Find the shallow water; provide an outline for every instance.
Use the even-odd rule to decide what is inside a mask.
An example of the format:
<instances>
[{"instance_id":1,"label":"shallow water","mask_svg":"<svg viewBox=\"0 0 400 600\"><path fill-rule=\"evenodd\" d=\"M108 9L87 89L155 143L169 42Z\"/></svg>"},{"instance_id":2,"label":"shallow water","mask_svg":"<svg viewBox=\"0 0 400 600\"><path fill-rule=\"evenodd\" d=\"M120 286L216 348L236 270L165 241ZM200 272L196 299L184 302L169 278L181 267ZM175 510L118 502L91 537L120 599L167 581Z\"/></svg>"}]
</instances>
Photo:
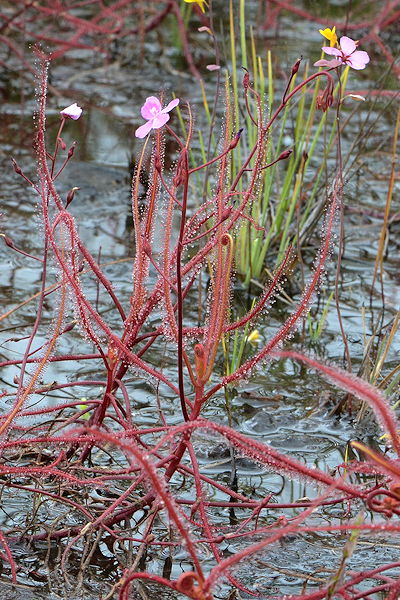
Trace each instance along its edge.
<instances>
[{"instance_id":1,"label":"shallow water","mask_svg":"<svg viewBox=\"0 0 400 600\"><path fill-rule=\"evenodd\" d=\"M69 124L64 136L67 145L76 139L78 143L74 159L58 182L63 195L73 186L81 187L70 208L78 222L83 241L95 257L99 252L109 277L122 297L129 298L131 287L131 258L134 252L129 216L129 166L142 145L132 134L140 122L139 109L145 97L163 89L168 99L174 91L182 100L191 99L199 127L203 122L200 86L190 77L179 50L167 41L176 34L170 22L162 40L153 32L145 37L141 59L140 50L127 42L114 62L105 65L87 50L73 50L51 67L51 83L61 96L49 95L48 130L58 121L58 109L75 100L85 108L84 119ZM345 190L346 241L342 272L341 310L355 373L361 366L366 345L383 305L377 291L370 302L372 276L390 172L390 142L394 121L393 96L380 96L360 107L345 108L345 114L355 111L343 134L343 154L349 158ZM266 365L231 394L233 423L238 430L310 465L328 471L344 461L347 442L355 437L376 446L378 430L369 416L358 423L350 416L331 414L342 394L314 373L286 360ZM10 78L2 107L3 119L0 142L3 230L26 252L40 255L43 235L38 219L35 196L9 166L10 154L33 175L35 170L31 147L34 124L31 117L35 107L32 79ZM323 582L339 563L345 538L322 533L288 539L253 558L237 573L245 585L257 587L262 595L299 593L310 571L316 576L307 589ZM314 24L283 13L275 31L256 29L258 50L263 57L267 47L273 51L275 68L286 73L300 53L315 58L321 39ZM10 309L40 289L41 264L0 246L2 311ZM315 496L315 490L306 482L289 481L240 456L236 458L239 486L263 497L273 491L281 504ZM46 547L38 544L35 552L21 558L20 586L12 590L2 581L3 597L12 600L60 598L63 592L57 571L48 578L43 563ZM339 365L343 364L343 350L335 308L332 302L322 336L314 342L297 331L292 344ZM232 469L230 450L217 437L203 434L195 444L203 473L217 475L221 482L228 484ZM20 340L32 326L36 308L32 302L22 307L2 325L0 353L8 361L23 352L25 340ZM76 596L67 595L70 600L97 598L108 591L118 572L104 546L93 559L81 592ZM398 272L398 220L393 220L384 268L385 286L385 323L389 323L398 308L400 291ZM362 536L349 566L355 569L375 567L377 551L381 562L397 560L399 539L380 536L371 541ZM135 400L135 415L139 426L158 425L154 386L133 373L127 383L128 392ZM395 77L389 73L383 83L378 81L388 64L375 52L370 70L351 74L350 88L356 92L381 86L390 90L396 89ZM46 370L45 381L105 378L91 360L66 370L65 364L52 363ZM205 70L205 65L215 61L203 37L194 31L192 41L207 89L212 93L217 75ZM22 492L20 497L4 495L2 525L22 524L25 504L32 500ZM256 324L264 340L269 339L289 312L283 300L277 302L264 322ZM163 365L166 375L174 373L174 358L166 343L153 351L151 362ZM161 404L172 425L181 421L170 391L160 387ZM216 396L206 408L204 416L224 423L222 395ZM324 304L334 284L335 253L319 297ZM75 346L88 347L77 332L60 344L60 352L72 352ZM57 391L31 400L56 405L73 394ZM399 341L394 343L385 363L384 375L398 364ZM2 384L11 390L17 370L12 365L2 370ZM239 281L234 291L237 310L250 301ZM310 272L317 242L304 251L305 277ZM146 568L160 571L165 557L154 551ZM186 565L186 552L177 553L172 575L178 575ZM299 272L295 272L290 291L296 302L302 284ZM341 520L336 507L317 517L328 521ZM372 133L352 147L357 134L374 122ZM58 298L49 295L47 315L51 315ZM226 544L225 555L241 548L239 542ZM221 510L220 524L229 527L229 512ZM258 2L250 3L250 19L256 21ZM213 565L207 548L204 552L204 570ZM9 68L18 70L18 60L13 54L8 59ZM80 388L82 398L93 396L93 388ZM342 3L330 3L330 11L343 12ZM57 506L47 506L52 518L57 517ZM44 576L33 584L32 570ZM316 12L318 2L303 3ZM228 597L228 587L222 587L219 594ZM46 342L45 330L36 341ZM196 318L195 309L185 316Z\"/></svg>"}]
</instances>

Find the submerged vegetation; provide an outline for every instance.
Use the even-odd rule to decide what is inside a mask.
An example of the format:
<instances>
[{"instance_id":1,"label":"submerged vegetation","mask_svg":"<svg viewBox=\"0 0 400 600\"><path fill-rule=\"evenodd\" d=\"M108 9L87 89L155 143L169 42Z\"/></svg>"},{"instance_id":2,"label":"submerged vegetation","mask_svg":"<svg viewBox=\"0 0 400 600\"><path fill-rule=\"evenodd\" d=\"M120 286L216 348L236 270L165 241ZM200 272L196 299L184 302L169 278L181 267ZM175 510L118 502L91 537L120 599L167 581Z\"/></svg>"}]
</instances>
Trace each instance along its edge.
<instances>
[{"instance_id":1,"label":"submerged vegetation","mask_svg":"<svg viewBox=\"0 0 400 600\"><path fill-rule=\"evenodd\" d=\"M398 539L400 507L400 428L393 400L400 376L398 365L389 371L384 367L398 328L398 313L383 333L384 312L365 348L363 363L357 376L340 310L341 264L345 240L345 181L354 167L342 150L349 118L341 116L345 102L364 103L366 94L348 92L348 82L373 63L371 45L351 38L349 32L366 29L372 21L344 28L319 18L323 38L314 58L295 60L282 83L268 50L265 64L256 51L254 34L246 24L246 1L229 4L230 70L223 74L215 4L212 0L161 1L147 23L145 2L88 3L90 18L61 8L21 4L20 12L7 17L8 31L32 8L34 32L40 15L61 16L76 35L67 42L36 30L37 42L50 38L55 47L49 53L36 46L39 88L35 143L37 171L35 176L13 158L14 171L37 201L42 250L37 256L13 241L12 227L1 234L10 252L40 264L41 276L37 293L1 315L1 321L10 324L24 305L35 305L33 320L18 340L21 356L2 359L3 369L14 369L14 379L4 388L0 427L2 503L4 514L0 530L2 581L17 585L22 579L46 584L51 593L124 600L154 596L206 600L256 597L306 600L376 598L397 599L400 593L400 562L377 555L373 569L352 561L360 543ZM136 111L134 135L142 147L135 162L130 197L135 256L103 261L101 247L96 254L80 221L84 211L77 184L67 176L80 148L68 142L72 121L84 122L88 113L80 100L58 111L56 126L48 106L50 65L72 47L92 49L87 39L101 33L98 51L107 54L111 38L122 40L133 34L144 37L173 14L188 67L200 87L205 115L194 120L191 98L154 91ZM376 424L374 445L363 437L349 440L343 460L325 469L236 427L233 406L239 387L281 360L309 369L340 391L331 414L360 421L366 413ZM323 533L339 554L320 574L304 572L291 596L270 581L259 581L252 573L276 547L294 539L306 544ZM201 20L203 33L214 43L215 62L207 66L217 74L214 101L200 77L192 54L190 14ZM281 501L277 492L239 480L239 463L307 485L307 494ZM384 304L383 269L395 175L395 162L400 118L398 114L390 151L392 166L373 276ZM336 311L344 353L344 367L311 356L310 345L320 342L330 309ZM258 330L273 315L272 303L284 297L289 305L269 335ZM27 553L43 555L38 569L27 569L14 550L23 543ZM314 303L329 273L335 280L318 318ZM108 577L92 592L93 566L101 556ZM151 417L145 422L140 418L141 388L151 395ZM392 24L397 3L388 3L378 16L383 27ZM266 569L296 576L296 565L265 562ZM251 300L239 310L234 300L235 285ZM17 493L26 500L25 513L11 509ZM204 467L203 454L215 453L215 470ZM278 8L286 2L268 2L271 20L278 18ZM229 462L229 477L221 476L218 460ZM20 57L12 37L5 37L10 50ZM141 17L139 28L130 28L131 15ZM56 381L46 375L52 367L58 369ZM302 289L292 295L287 280ZM123 269L116 280L114 265ZM95 217L101 226L101 208Z\"/></svg>"}]
</instances>

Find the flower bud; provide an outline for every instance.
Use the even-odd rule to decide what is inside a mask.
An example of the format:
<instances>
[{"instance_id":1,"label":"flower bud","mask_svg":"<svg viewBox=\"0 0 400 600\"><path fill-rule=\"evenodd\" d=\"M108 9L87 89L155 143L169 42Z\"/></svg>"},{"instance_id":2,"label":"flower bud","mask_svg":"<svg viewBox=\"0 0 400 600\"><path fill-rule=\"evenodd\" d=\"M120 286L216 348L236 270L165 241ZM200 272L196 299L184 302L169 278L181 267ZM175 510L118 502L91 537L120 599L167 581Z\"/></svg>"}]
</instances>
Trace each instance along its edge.
<instances>
[{"instance_id":1,"label":"flower bud","mask_svg":"<svg viewBox=\"0 0 400 600\"><path fill-rule=\"evenodd\" d=\"M237 145L240 139L241 135L243 131L243 128L241 128L235 135L231 142L229 146L229 150L234 149Z\"/></svg>"},{"instance_id":2,"label":"flower bud","mask_svg":"<svg viewBox=\"0 0 400 600\"><path fill-rule=\"evenodd\" d=\"M22 171L18 164L17 163L14 158L11 158L14 170L17 174L22 175Z\"/></svg>"},{"instance_id":3,"label":"flower bud","mask_svg":"<svg viewBox=\"0 0 400 600\"><path fill-rule=\"evenodd\" d=\"M299 68L301 62L303 57L301 56L294 64L292 67L291 75L293 76L298 72Z\"/></svg>"},{"instance_id":4,"label":"flower bud","mask_svg":"<svg viewBox=\"0 0 400 600\"><path fill-rule=\"evenodd\" d=\"M79 190L81 188L77 187L73 187L68 193L67 196L65 208L67 208L72 201L74 197L75 192Z\"/></svg>"},{"instance_id":5,"label":"flower bud","mask_svg":"<svg viewBox=\"0 0 400 600\"><path fill-rule=\"evenodd\" d=\"M67 159L68 157L68 161L73 155L75 150L75 141L72 146L70 148L68 152Z\"/></svg>"},{"instance_id":6,"label":"flower bud","mask_svg":"<svg viewBox=\"0 0 400 600\"><path fill-rule=\"evenodd\" d=\"M245 70L243 77L243 85L244 89L248 89L250 86L250 76L248 71L245 67L241 67Z\"/></svg>"},{"instance_id":7,"label":"flower bud","mask_svg":"<svg viewBox=\"0 0 400 600\"><path fill-rule=\"evenodd\" d=\"M69 332L70 331L76 327L77 321L73 321L67 325L66 326L63 331L63 333Z\"/></svg>"},{"instance_id":8,"label":"flower bud","mask_svg":"<svg viewBox=\"0 0 400 600\"><path fill-rule=\"evenodd\" d=\"M15 248L13 241L8 236L4 234L0 234L0 235L4 240L5 244L9 247L13 249Z\"/></svg>"},{"instance_id":9,"label":"flower bud","mask_svg":"<svg viewBox=\"0 0 400 600\"><path fill-rule=\"evenodd\" d=\"M279 156L277 160L279 160L278 161L287 159L292 154L293 150L294 149L288 149L284 151L279 155Z\"/></svg>"}]
</instances>

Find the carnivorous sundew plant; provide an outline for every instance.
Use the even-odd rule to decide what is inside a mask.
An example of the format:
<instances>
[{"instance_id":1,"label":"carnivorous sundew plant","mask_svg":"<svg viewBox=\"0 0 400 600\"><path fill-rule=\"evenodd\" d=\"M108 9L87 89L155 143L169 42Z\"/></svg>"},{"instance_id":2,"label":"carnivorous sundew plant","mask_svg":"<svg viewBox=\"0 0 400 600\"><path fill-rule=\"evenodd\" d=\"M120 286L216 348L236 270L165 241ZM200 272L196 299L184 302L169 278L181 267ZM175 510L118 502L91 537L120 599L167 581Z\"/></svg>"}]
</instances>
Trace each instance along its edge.
<instances>
[{"instance_id":1,"label":"carnivorous sundew plant","mask_svg":"<svg viewBox=\"0 0 400 600\"><path fill-rule=\"evenodd\" d=\"M248 311L237 317L232 301L237 237L242 225L254 227L262 238L269 233L253 218L253 202L270 168L291 160L293 148L274 148L275 127L288 106L315 84L321 119L334 103L339 115L341 68L364 69L370 58L346 35L337 47L335 28L322 33L333 44L323 50L336 60L294 82L302 61L292 65L284 92L268 111L246 68L240 88L243 112L237 112L228 87L220 147L213 155L198 161L194 149L194 121L190 101L181 97L166 103L156 96L148 96L139 112L146 122L132 131L141 146L131 186L134 256L119 262L129 283L128 297L110 275L100 253L92 253L73 214L80 197L73 180L67 192L59 184L74 157L75 143L68 146L60 132L82 124L87 114L75 103L57 112L58 128L54 137L51 126L46 129L48 85L46 61L41 54L40 89L36 139L37 177L31 179L14 159L13 167L36 196L43 235L42 254L38 257L19 250L10 237L4 238L10 249L39 262L42 272L34 317L21 357L3 361L1 366L18 369L0 416L2 498L18 493L31 502L25 516L3 518L0 534L2 575L14 583L31 574L14 552L20 543L46 548L48 563L58 553L58 568L70 596L78 580L84 598L85 572L96 555L110 564L109 579L101 592L103 600L163 597L182 597L194 600L247 597L295 598L303 600L368 598L384 591L389 600L399 598L398 562L381 562L373 569L346 567L359 542L399 533L400 495L400 444L398 418L382 391L360 378L285 346L307 315L332 255L342 199L341 172L330 183L314 266L298 300L268 339L256 329L295 267L295 253L290 243L283 248L279 264ZM385 436L386 454L355 440L340 463L325 469L278 450L266 439L237 431L222 410L225 393L277 360L297 362L323 375L335 385L368 407ZM307 573L294 595L282 594L265 580L257 581L248 569L291 540L316 540L319 535L330 535L344 546L341 557L317 576ZM277 489L244 484L238 476L237 461L256 466L261 478L267 472L308 485L308 494L281 501ZM202 451L206 442L216 448L217 459L229 457L229 478L220 470L203 468ZM138 384L154 392L149 421L144 425L139 418ZM46 382L46 369L54 365L60 370L65 363L74 364L74 375ZM175 158L171 168L164 163L167 142ZM236 343L235 361L229 354L229 338ZM79 577L71 566L72 557L78 556ZM202 11L208 4L197 2Z\"/></svg>"}]
</instances>

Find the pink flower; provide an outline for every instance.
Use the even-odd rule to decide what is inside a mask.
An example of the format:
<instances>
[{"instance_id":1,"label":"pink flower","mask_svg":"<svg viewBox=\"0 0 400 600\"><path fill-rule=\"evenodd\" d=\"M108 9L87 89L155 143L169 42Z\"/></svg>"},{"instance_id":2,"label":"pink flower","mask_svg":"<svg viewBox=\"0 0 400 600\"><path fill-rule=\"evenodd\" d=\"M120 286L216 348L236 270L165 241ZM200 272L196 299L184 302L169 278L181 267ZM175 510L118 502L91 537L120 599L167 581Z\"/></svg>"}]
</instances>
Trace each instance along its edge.
<instances>
[{"instance_id":1,"label":"pink flower","mask_svg":"<svg viewBox=\"0 0 400 600\"><path fill-rule=\"evenodd\" d=\"M152 96L147 98L141 109L141 116L148 121L146 123L135 130L135 136L139 138L144 138L149 133L151 129L158 129L167 123L170 118L169 112L179 104L179 99L174 99L163 109L158 98Z\"/></svg>"},{"instance_id":2,"label":"pink flower","mask_svg":"<svg viewBox=\"0 0 400 600\"><path fill-rule=\"evenodd\" d=\"M81 115L83 111L82 110L77 104L78 103L74 103L61 111L60 110L60 114L65 118L70 118L74 120L78 120Z\"/></svg>"},{"instance_id":3,"label":"pink flower","mask_svg":"<svg viewBox=\"0 0 400 600\"><path fill-rule=\"evenodd\" d=\"M343 64L341 60L335 59L329 60L323 59L321 59L314 63L314 66L322 67L335 68Z\"/></svg>"},{"instance_id":4,"label":"pink flower","mask_svg":"<svg viewBox=\"0 0 400 600\"><path fill-rule=\"evenodd\" d=\"M221 68L220 65L214 64L208 64L207 66L206 64L206 69L210 71L215 71L220 69Z\"/></svg>"},{"instance_id":5,"label":"pink flower","mask_svg":"<svg viewBox=\"0 0 400 600\"><path fill-rule=\"evenodd\" d=\"M356 42L347 36L340 37L340 49L333 47L323 47L322 50L327 54L335 57L343 63L348 65L354 69L358 70L362 70L370 60L368 53L364 51L360 51L356 50L357 46Z\"/></svg>"}]
</instances>

